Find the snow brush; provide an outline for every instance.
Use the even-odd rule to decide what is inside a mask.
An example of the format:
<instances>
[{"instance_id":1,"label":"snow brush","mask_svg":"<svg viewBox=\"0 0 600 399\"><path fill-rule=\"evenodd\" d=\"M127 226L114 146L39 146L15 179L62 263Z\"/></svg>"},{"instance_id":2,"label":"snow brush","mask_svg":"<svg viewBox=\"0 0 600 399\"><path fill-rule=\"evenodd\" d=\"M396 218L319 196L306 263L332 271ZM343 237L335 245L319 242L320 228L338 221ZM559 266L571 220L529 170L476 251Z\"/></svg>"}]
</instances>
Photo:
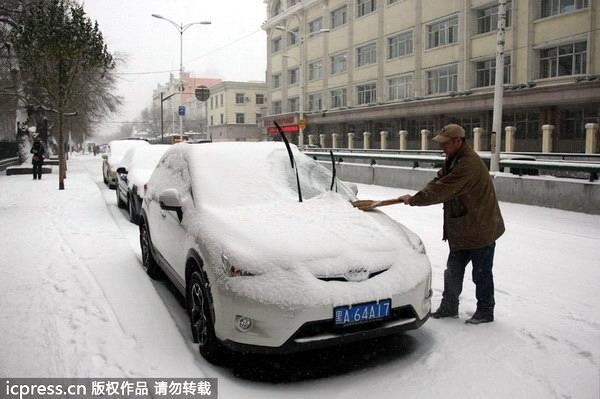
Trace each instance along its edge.
<instances>
[{"instance_id":1,"label":"snow brush","mask_svg":"<svg viewBox=\"0 0 600 399\"><path fill-rule=\"evenodd\" d=\"M352 205L356 208L359 208L360 210L367 211L374 209L378 207L397 204L405 202L397 198L392 199L378 201L372 200L358 200L352 201Z\"/></svg>"}]
</instances>

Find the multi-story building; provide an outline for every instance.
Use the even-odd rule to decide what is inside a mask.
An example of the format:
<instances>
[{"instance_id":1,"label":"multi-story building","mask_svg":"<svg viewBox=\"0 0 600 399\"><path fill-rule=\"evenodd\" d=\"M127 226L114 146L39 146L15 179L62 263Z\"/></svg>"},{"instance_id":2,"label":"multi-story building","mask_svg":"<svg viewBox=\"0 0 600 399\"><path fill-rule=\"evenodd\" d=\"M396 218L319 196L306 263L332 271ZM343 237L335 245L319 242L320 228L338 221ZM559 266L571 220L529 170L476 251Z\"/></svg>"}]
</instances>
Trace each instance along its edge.
<instances>
[{"instance_id":1,"label":"multi-story building","mask_svg":"<svg viewBox=\"0 0 600 399\"><path fill-rule=\"evenodd\" d=\"M266 97L266 86L264 82L244 82L224 81L211 88L210 98L207 100L209 133L213 141L257 141L265 139L266 135L259 126L267 106Z\"/></svg>"},{"instance_id":2,"label":"multi-story building","mask_svg":"<svg viewBox=\"0 0 600 399\"><path fill-rule=\"evenodd\" d=\"M408 148L419 148L421 130L435 131L448 122L457 122L464 126L470 135L475 127L484 128L483 147L488 149L491 133L496 50L497 0L268 0L268 18L263 27L267 34L267 75L269 110L265 126L277 119L292 125L298 122L299 102L303 101L306 126L305 134L326 134L326 144L331 145L331 133L339 134L338 146L347 146L348 131L362 137L363 132L371 132L372 148L379 146L379 132L387 131L390 148L399 144L399 131L408 130ZM554 125L554 151L584 152L585 123L600 123L600 5L598 0L509 0L505 46L505 91L503 125L516 127L515 151L541 151L542 125Z\"/></svg>"}]
</instances>

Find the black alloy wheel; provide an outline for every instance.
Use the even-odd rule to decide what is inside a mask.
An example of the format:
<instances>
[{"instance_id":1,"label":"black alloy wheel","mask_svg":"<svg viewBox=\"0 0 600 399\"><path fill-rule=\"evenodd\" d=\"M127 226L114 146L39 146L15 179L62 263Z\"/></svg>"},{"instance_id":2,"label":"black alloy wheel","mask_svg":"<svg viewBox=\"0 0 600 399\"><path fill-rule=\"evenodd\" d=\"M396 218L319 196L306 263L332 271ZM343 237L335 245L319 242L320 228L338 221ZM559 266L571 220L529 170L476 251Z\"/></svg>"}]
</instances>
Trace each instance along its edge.
<instances>
[{"instance_id":1,"label":"black alloy wheel","mask_svg":"<svg viewBox=\"0 0 600 399\"><path fill-rule=\"evenodd\" d=\"M147 225L145 223L140 226L140 243L142 255L142 265L147 274L153 279L157 280L162 277L162 272L159 266L154 258L152 254L151 245L151 240Z\"/></svg>"}]
</instances>

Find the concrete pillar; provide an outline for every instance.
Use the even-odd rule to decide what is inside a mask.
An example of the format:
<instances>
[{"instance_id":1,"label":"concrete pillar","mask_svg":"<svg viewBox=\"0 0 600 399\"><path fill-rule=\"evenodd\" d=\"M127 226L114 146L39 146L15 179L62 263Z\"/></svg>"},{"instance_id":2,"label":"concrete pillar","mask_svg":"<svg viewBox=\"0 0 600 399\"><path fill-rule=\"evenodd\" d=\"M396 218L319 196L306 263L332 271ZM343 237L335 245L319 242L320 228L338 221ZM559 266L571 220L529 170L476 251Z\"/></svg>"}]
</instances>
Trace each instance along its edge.
<instances>
[{"instance_id":1,"label":"concrete pillar","mask_svg":"<svg viewBox=\"0 0 600 399\"><path fill-rule=\"evenodd\" d=\"M326 143L326 135L324 134L320 134L320 147L323 148L327 148Z\"/></svg>"},{"instance_id":2,"label":"concrete pillar","mask_svg":"<svg viewBox=\"0 0 600 399\"><path fill-rule=\"evenodd\" d=\"M353 149L354 147L354 133L348 133L348 149Z\"/></svg>"},{"instance_id":3,"label":"concrete pillar","mask_svg":"<svg viewBox=\"0 0 600 399\"><path fill-rule=\"evenodd\" d=\"M426 129L422 129L421 132L421 150L423 150L424 151L429 149L429 141L430 131Z\"/></svg>"},{"instance_id":4,"label":"concrete pillar","mask_svg":"<svg viewBox=\"0 0 600 399\"><path fill-rule=\"evenodd\" d=\"M490 136L490 150L493 154L495 152L496 140L496 134L494 133L493 132Z\"/></svg>"},{"instance_id":5,"label":"concrete pillar","mask_svg":"<svg viewBox=\"0 0 600 399\"><path fill-rule=\"evenodd\" d=\"M586 145L585 150L586 154L593 154L599 152L599 148L598 144L599 140L599 124L593 123L588 123L585 125L586 133Z\"/></svg>"},{"instance_id":6,"label":"concrete pillar","mask_svg":"<svg viewBox=\"0 0 600 399\"><path fill-rule=\"evenodd\" d=\"M309 143L307 144L311 145L314 145L314 140L315 136L311 134L312 135L308 135Z\"/></svg>"},{"instance_id":7,"label":"concrete pillar","mask_svg":"<svg viewBox=\"0 0 600 399\"><path fill-rule=\"evenodd\" d=\"M335 149L338 148L338 134L336 133L332 133L332 144L331 148Z\"/></svg>"},{"instance_id":8,"label":"concrete pillar","mask_svg":"<svg viewBox=\"0 0 600 399\"><path fill-rule=\"evenodd\" d=\"M371 133L369 132L363 132L363 148L366 149L370 149L370 139Z\"/></svg>"},{"instance_id":9,"label":"concrete pillar","mask_svg":"<svg viewBox=\"0 0 600 399\"><path fill-rule=\"evenodd\" d=\"M478 127L473 129L473 149L476 151L481 151L481 137L483 134L484 130Z\"/></svg>"},{"instance_id":10,"label":"concrete pillar","mask_svg":"<svg viewBox=\"0 0 600 399\"><path fill-rule=\"evenodd\" d=\"M552 152L552 142L553 132L555 128L553 125L543 125L542 128L543 135L542 140L542 152L546 152L548 153Z\"/></svg>"},{"instance_id":11,"label":"concrete pillar","mask_svg":"<svg viewBox=\"0 0 600 399\"><path fill-rule=\"evenodd\" d=\"M387 141L389 133L386 131L382 131L380 132L381 140L381 148L382 150L386 150L388 145Z\"/></svg>"},{"instance_id":12,"label":"concrete pillar","mask_svg":"<svg viewBox=\"0 0 600 399\"><path fill-rule=\"evenodd\" d=\"M407 141L408 131L404 130L400 130L399 133L400 142L399 149L402 150L406 150L407 148Z\"/></svg>"},{"instance_id":13,"label":"concrete pillar","mask_svg":"<svg viewBox=\"0 0 600 399\"><path fill-rule=\"evenodd\" d=\"M508 152L514 152L514 149L516 128L511 126L507 126L505 129L505 151Z\"/></svg>"}]
</instances>

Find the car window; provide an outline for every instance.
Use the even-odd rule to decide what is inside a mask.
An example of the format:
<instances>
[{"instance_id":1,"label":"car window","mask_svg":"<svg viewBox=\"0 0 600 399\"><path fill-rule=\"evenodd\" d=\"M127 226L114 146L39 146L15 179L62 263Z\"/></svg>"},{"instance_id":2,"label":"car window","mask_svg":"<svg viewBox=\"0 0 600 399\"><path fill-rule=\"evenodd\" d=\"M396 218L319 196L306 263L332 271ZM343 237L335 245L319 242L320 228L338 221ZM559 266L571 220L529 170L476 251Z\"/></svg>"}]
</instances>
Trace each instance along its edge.
<instances>
[{"instance_id":1,"label":"car window","mask_svg":"<svg viewBox=\"0 0 600 399\"><path fill-rule=\"evenodd\" d=\"M187 163L182 153L178 151L172 151L166 153L161 159L154 171L149 182L147 195L154 200L158 200L158 197L163 190L171 188L177 189L183 203L186 198L192 198L191 189L191 179Z\"/></svg>"}]
</instances>

